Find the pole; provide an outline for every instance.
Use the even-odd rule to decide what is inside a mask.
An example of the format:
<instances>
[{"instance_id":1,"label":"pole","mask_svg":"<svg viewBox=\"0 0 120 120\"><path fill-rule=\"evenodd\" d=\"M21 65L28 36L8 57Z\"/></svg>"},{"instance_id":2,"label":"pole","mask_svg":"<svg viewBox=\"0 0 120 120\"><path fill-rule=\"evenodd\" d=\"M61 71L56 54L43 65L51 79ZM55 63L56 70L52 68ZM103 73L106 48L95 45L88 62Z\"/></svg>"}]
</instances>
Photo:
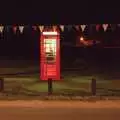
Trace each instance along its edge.
<instances>
[{"instance_id":1,"label":"pole","mask_svg":"<svg viewBox=\"0 0 120 120\"><path fill-rule=\"evenodd\" d=\"M4 79L2 78L0 78L0 92L3 92L4 88Z\"/></svg>"},{"instance_id":2,"label":"pole","mask_svg":"<svg viewBox=\"0 0 120 120\"><path fill-rule=\"evenodd\" d=\"M53 91L52 84L52 78L49 78L48 81L48 95L51 95Z\"/></svg>"},{"instance_id":3,"label":"pole","mask_svg":"<svg viewBox=\"0 0 120 120\"><path fill-rule=\"evenodd\" d=\"M91 87L91 91L93 96L97 95L96 94L96 79L92 78Z\"/></svg>"}]
</instances>

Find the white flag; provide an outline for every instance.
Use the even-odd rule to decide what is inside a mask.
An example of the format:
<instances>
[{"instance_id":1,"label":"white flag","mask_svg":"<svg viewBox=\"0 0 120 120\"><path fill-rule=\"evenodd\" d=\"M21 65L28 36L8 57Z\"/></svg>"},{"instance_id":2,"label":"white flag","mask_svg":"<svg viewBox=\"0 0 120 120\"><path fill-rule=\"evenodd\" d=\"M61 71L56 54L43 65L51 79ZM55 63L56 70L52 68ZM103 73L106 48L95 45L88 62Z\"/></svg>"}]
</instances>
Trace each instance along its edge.
<instances>
[{"instance_id":1,"label":"white flag","mask_svg":"<svg viewBox=\"0 0 120 120\"><path fill-rule=\"evenodd\" d=\"M104 30L105 31L106 31L108 27L108 24L104 24L102 25Z\"/></svg>"},{"instance_id":2,"label":"white flag","mask_svg":"<svg viewBox=\"0 0 120 120\"><path fill-rule=\"evenodd\" d=\"M80 26L82 30L82 32L85 30L86 26L87 25L80 25Z\"/></svg>"},{"instance_id":3,"label":"white flag","mask_svg":"<svg viewBox=\"0 0 120 120\"><path fill-rule=\"evenodd\" d=\"M64 25L60 25L60 28L63 33L64 30Z\"/></svg>"},{"instance_id":4,"label":"white flag","mask_svg":"<svg viewBox=\"0 0 120 120\"><path fill-rule=\"evenodd\" d=\"M24 26L19 26L20 33L23 33Z\"/></svg>"},{"instance_id":5,"label":"white flag","mask_svg":"<svg viewBox=\"0 0 120 120\"><path fill-rule=\"evenodd\" d=\"M43 25L40 25L39 28L41 32L43 31L44 27Z\"/></svg>"},{"instance_id":6,"label":"white flag","mask_svg":"<svg viewBox=\"0 0 120 120\"><path fill-rule=\"evenodd\" d=\"M0 26L0 31L2 34L4 27L4 26Z\"/></svg>"}]
</instances>

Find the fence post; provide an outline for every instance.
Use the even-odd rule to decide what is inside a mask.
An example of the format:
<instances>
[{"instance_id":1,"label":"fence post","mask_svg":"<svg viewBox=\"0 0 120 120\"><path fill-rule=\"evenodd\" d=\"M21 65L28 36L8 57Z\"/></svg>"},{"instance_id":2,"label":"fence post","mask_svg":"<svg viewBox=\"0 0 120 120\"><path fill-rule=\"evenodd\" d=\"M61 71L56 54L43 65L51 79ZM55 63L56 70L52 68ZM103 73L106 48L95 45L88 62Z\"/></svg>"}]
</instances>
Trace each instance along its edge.
<instances>
[{"instance_id":1,"label":"fence post","mask_svg":"<svg viewBox=\"0 0 120 120\"><path fill-rule=\"evenodd\" d=\"M48 95L51 95L53 91L52 82L52 78L49 78L48 81Z\"/></svg>"},{"instance_id":2,"label":"fence post","mask_svg":"<svg viewBox=\"0 0 120 120\"><path fill-rule=\"evenodd\" d=\"M0 78L0 92L3 92L4 88L4 78Z\"/></svg>"},{"instance_id":3,"label":"fence post","mask_svg":"<svg viewBox=\"0 0 120 120\"><path fill-rule=\"evenodd\" d=\"M91 85L91 91L93 96L97 95L96 94L96 79L92 78Z\"/></svg>"}]
</instances>

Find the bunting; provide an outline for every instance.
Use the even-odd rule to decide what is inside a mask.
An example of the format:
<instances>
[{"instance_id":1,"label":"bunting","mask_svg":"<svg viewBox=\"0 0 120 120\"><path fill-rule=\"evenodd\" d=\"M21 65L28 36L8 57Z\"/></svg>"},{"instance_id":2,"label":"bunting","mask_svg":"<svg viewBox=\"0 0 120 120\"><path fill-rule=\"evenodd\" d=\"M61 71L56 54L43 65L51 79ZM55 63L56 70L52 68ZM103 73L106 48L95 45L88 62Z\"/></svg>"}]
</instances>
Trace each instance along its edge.
<instances>
[{"instance_id":1,"label":"bunting","mask_svg":"<svg viewBox=\"0 0 120 120\"><path fill-rule=\"evenodd\" d=\"M43 24L42 26L41 24L39 27L40 32L42 32L44 28Z\"/></svg>"},{"instance_id":2,"label":"bunting","mask_svg":"<svg viewBox=\"0 0 120 120\"><path fill-rule=\"evenodd\" d=\"M104 30L105 31L106 31L108 27L108 24L104 24L102 25Z\"/></svg>"},{"instance_id":3,"label":"bunting","mask_svg":"<svg viewBox=\"0 0 120 120\"><path fill-rule=\"evenodd\" d=\"M35 30L37 30L37 26L32 26L33 30L37 31Z\"/></svg>"},{"instance_id":4,"label":"bunting","mask_svg":"<svg viewBox=\"0 0 120 120\"><path fill-rule=\"evenodd\" d=\"M85 30L86 26L87 25L80 25L80 26L82 30L82 32Z\"/></svg>"},{"instance_id":5,"label":"bunting","mask_svg":"<svg viewBox=\"0 0 120 120\"><path fill-rule=\"evenodd\" d=\"M96 27L96 31L99 31L100 25L101 24L97 24Z\"/></svg>"},{"instance_id":6,"label":"bunting","mask_svg":"<svg viewBox=\"0 0 120 120\"><path fill-rule=\"evenodd\" d=\"M14 34L16 34L17 26L16 27L14 24L13 29Z\"/></svg>"},{"instance_id":7,"label":"bunting","mask_svg":"<svg viewBox=\"0 0 120 120\"><path fill-rule=\"evenodd\" d=\"M67 27L69 32L72 28L72 25L68 25Z\"/></svg>"},{"instance_id":8,"label":"bunting","mask_svg":"<svg viewBox=\"0 0 120 120\"><path fill-rule=\"evenodd\" d=\"M0 32L3 33L4 26L1 25L0 28Z\"/></svg>"},{"instance_id":9,"label":"bunting","mask_svg":"<svg viewBox=\"0 0 120 120\"><path fill-rule=\"evenodd\" d=\"M9 32L9 31L11 27L12 26L8 25L4 27L5 31L8 32Z\"/></svg>"},{"instance_id":10,"label":"bunting","mask_svg":"<svg viewBox=\"0 0 120 120\"><path fill-rule=\"evenodd\" d=\"M0 26L0 33L3 33L4 28L5 30L5 31L9 32L9 28L12 27L14 33L16 34L17 28L20 30L21 35L22 34L24 30L25 26L24 25L20 25L17 27L17 25L9 26L11 25L3 26L1 23ZM120 24L100 24L102 25L98 24L95 24L96 31L100 31L99 30L101 26L104 30L105 32L107 30L110 25L112 27L110 28L114 31L118 25L119 28L120 26ZM75 29L78 31L81 29L82 32L85 31L85 30L87 26L88 25L82 24L84 25L74 25ZM65 30L65 26L68 30L69 32L73 27L73 25L65 25L67 26L63 25L61 25L59 26L61 31L63 32ZM40 32L42 32L44 30L45 26L43 25L34 25L32 26L33 30L35 30L36 31L39 27ZM57 25L52 25L54 26L51 26L54 31L56 31L58 29ZM93 26L92 28L93 23L92 25L91 23L90 27L91 27L90 31L92 31Z\"/></svg>"},{"instance_id":11,"label":"bunting","mask_svg":"<svg viewBox=\"0 0 120 120\"><path fill-rule=\"evenodd\" d=\"M19 26L20 33L22 34L23 32L24 26Z\"/></svg>"},{"instance_id":12,"label":"bunting","mask_svg":"<svg viewBox=\"0 0 120 120\"><path fill-rule=\"evenodd\" d=\"M75 26L76 30L78 30L79 32L80 28L79 30L79 25L77 25Z\"/></svg>"},{"instance_id":13,"label":"bunting","mask_svg":"<svg viewBox=\"0 0 120 120\"><path fill-rule=\"evenodd\" d=\"M120 27L120 24L117 24L118 27Z\"/></svg>"},{"instance_id":14,"label":"bunting","mask_svg":"<svg viewBox=\"0 0 120 120\"><path fill-rule=\"evenodd\" d=\"M64 25L60 25L60 28L63 33L64 30Z\"/></svg>"},{"instance_id":15,"label":"bunting","mask_svg":"<svg viewBox=\"0 0 120 120\"><path fill-rule=\"evenodd\" d=\"M114 24L110 24L112 30L113 32L116 28L116 25Z\"/></svg>"},{"instance_id":16,"label":"bunting","mask_svg":"<svg viewBox=\"0 0 120 120\"><path fill-rule=\"evenodd\" d=\"M56 31L57 30L57 26L53 25L52 29L53 27L53 31Z\"/></svg>"}]
</instances>

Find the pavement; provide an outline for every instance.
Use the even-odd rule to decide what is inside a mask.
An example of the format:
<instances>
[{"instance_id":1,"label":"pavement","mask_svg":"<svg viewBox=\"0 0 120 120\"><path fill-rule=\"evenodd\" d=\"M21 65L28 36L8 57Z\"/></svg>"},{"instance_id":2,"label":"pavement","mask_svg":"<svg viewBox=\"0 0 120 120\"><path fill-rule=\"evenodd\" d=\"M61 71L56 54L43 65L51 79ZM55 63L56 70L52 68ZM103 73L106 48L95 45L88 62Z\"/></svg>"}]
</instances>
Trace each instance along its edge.
<instances>
[{"instance_id":1,"label":"pavement","mask_svg":"<svg viewBox=\"0 0 120 120\"><path fill-rule=\"evenodd\" d=\"M120 120L120 101L107 101L89 102L70 101L40 101L34 100L32 101L0 101L0 120Z\"/></svg>"}]
</instances>

